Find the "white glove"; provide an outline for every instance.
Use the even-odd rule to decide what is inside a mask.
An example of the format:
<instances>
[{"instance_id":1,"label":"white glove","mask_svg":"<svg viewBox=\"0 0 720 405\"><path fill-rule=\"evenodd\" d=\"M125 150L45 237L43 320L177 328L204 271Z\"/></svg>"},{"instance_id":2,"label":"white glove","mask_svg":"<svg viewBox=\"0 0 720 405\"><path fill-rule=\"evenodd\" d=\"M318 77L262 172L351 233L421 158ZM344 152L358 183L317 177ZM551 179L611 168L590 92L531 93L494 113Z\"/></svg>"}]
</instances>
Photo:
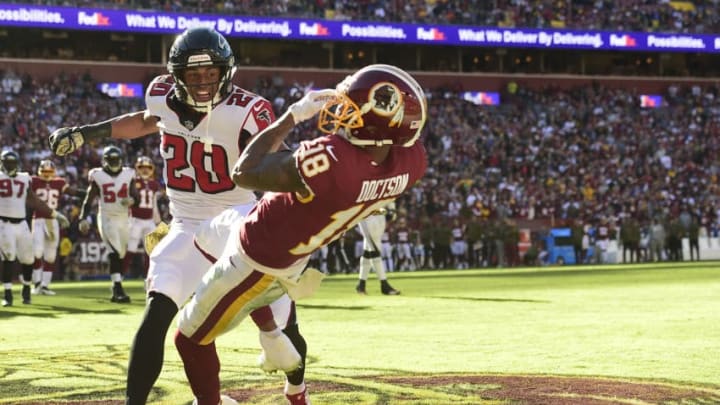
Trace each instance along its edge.
<instances>
[{"instance_id":1,"label":"white glove","mask_svg":"<svg viewBox=\"0 0 720 405\"><path fill-rule=\"evenodd\" d=\"M296 124L314 117L322 108L325 104L338 98L337 91L334 89L322 89L324 90L311 91L306 94L303 98L291 105L288 109L292 116Z\"/></svg>"},{"instance_id":2,"label":"white glove","mask_svg":"<svg viewBox=\"0 0 720 405\"><path fill-rule=\"evenodd\" d=\"M84 136L78 127L65 127L55 130L49 137L50 149L58 156L64 156L75 151L83 145L85 140Z\"/></svg>"},{"instance_id":3,"label":"white glove","mask_svg":"<svg viewBox=\"0 0 720 405\"><path fill-rule=\"evenodd\" d=\"M89 232L90 228L90 223L86 220L84 219L79 221L78 227L79 231L83 234L87 234Z\"/></svg>"},{"instance_id":4,"label":"white glove","mask_svg":"<svg viewBox=\"0 0 720 405\"><path fill-rule=\"evenodd\" d=\"M65 229L69 227L70 223L67 217L59 212L58 211L54 211L54 217L58 222L59 226L61 229Z\"/></svg>"},{"instance_id":5,"label":"white glove","mask_svg":"<svg viewBox=\"0 0 720 405\"><path fill-rule=\"evenodd\" d=\"M134 205L135 201L134 198L130 197L128 197L120 200L121 205L124 207L128 207Z\"/></svg>"}]
</instances>

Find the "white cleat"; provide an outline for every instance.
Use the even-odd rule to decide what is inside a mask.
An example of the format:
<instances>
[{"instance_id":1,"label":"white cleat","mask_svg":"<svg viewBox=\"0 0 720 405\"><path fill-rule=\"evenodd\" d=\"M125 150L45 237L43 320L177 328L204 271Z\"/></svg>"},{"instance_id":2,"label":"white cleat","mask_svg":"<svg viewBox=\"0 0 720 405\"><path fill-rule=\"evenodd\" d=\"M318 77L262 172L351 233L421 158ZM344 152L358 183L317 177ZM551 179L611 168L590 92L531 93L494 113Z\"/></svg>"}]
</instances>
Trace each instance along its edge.
<instances>
[{"instance_id":1,"label":"white cleat","mask_svg":"<svg viewBox=\"0 0 720 405\"><path fill-rule=\"evenodd\" d=\"M39 291L39 294L44 295L53 296L57 294L52 290L45 286L42 286Z\"/></svg>"},{"instance_id":2,"label":"white cleat","mask_svg":"<svg viewBox=\"0 0 720 405\"><path fill-rule=\"evenodd\" d=\"M260 342L263 350L258 359L258 366L267 373L271 373L279 370L289 372L296 370L302 364L302 358L288 337L284 333L274 337L266 335L268 334L260 333Z\"/></svg>"}]
</instances>

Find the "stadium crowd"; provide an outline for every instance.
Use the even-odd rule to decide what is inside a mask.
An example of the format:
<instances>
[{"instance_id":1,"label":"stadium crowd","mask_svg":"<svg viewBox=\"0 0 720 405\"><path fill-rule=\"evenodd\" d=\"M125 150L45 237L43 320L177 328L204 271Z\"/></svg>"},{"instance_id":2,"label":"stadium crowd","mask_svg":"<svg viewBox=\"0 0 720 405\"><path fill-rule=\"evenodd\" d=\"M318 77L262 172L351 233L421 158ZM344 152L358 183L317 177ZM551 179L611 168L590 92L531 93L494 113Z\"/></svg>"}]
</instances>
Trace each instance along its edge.
<instances>
[{"instance_id":1,"label":"stadium crowd","mask_svg":"<svg viewBox=\"0 0 720 405\"><path fill-rule=\"evenodd\" d=\"M461 1L439 0L414 1L402 0L359 1L347 0L330 1L320 0L289 0L282 2L269 2L250 0L195 0L191 1L165 0L59 0L39 1L17 1L15 2L78 7L123 8L172 12L279 17L319 18L330 20L377 21L416 23L537 28L604 29L638 31L697 33L716 33L720 27L720 17L717 12L718 1L712 0L670 2L666 0L582 0L564 1L530 0Z\"/></svg>"},{"instance_id":2,"label":"stadium crowd","mask_svg":"<svg viewBox=\"0 0 720 405\"><path fill-rule=\"evenodd\" d=\"M461 261L474 265L519 265L517 252L498 253L503 249L490 249L494 239L507 240L505 246L517 246L517 222L570 226L580 221L588 232L603 226L610 227L610 238L620 238L620 224L632 217L647 234L655 222L671 228L671 221L681 219L685 230L690 218L696 218L707 234L718 234L720 154L720 87L668 87L661 108L641 108L638 93L596 85L568 90L549 88L534 92L509 82L500 106L479 106L462 99L454 89L428 89L430 118L424 135L430 159L428 175L407 195L398 200L398 213L414 238L430 251L424 265L438 268L459 266ZM47 145L47 135L59 126L100 120L142 107L142 99L112 99L95 90L93 79L88 75L75 77L59 75L47 83L4 70L0 90L0 146L17 151L22 159L22 170L34 173L41 158L54 158L60 174L81 190L87 186L87 171L100 165L101 146L85 148L64 159L52 157ZM270 78L259 81L253 90L271 100L277 112L303 95L303 85ZM132 165L138 155L150 156L160 169L159 137L148 137L119 145L125 153L126 164ZM450 258L451 225L456 218L470 249L469 258ZM70 219L77 219L81 198L65 195L62 206ZM315 135L314 124L307 124L294 134L296 142ZM167 207L161 204L162 217L169 219ZM349 235L350 241L359 239L359 235ZM345 244L352 254L352 243Z\"/></svg>"}]
</instances>

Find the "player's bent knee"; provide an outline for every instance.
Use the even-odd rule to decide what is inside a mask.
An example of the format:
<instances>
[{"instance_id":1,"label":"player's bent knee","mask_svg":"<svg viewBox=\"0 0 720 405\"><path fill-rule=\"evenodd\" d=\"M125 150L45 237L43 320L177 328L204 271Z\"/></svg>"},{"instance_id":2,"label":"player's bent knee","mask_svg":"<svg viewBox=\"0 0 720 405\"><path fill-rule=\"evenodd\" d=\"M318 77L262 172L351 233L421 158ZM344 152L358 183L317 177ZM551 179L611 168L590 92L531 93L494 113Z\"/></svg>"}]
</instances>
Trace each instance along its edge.
<instances>
[{"instance_id":1,"label":"player's bent knee","mask_svg":"<svg viewBox=\"0 0 720 405\"><path fill-rule=\"evenodd\" d=\"M375 258L380 257L380 253L376 251L372 251L366 250L363 253L363 257L366 258L371 259Z\"/></svg>"}]
</instances>

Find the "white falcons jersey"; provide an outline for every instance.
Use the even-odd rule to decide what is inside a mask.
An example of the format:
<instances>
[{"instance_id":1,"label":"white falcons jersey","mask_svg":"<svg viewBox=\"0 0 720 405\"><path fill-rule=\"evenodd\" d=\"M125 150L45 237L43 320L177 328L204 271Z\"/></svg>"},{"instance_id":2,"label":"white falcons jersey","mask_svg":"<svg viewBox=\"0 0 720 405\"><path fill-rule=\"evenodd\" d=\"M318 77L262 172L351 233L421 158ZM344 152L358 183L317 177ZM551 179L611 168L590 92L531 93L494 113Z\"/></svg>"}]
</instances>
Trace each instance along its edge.
<instances>
[{"instance_id":1,"label":"white falcons jersey","mask_svg":"<svg viewBox=\"0 0 720 405\"><path fill-rule=\"evenodd\" d=\"M163 175L170 204L170 212L174 218L203 219L213 217L229 207L256 201L252 191L240 188L233 183L231 170L251 137L274 121L274 115L271 105L266 99L235 86L229 96L207 113L198 112L179 102L174 96L175 85L170 76L164 75L155 78L146 91L146 103L149 114L159 118L158 126L161 137L161 154L165 161Z\"/></svg>"},{"instance_id":2,"label":"white falcons jersey","mask_svg":"<svg viewBox=\"0 0 720 405\"><path fill-rule=\"evenodd\" d=\"M26 172L17 172L16 177L10 177L4 172L0 171L0 216L3 217L17 219L24 219L26 216L26 203L27 197L31 184L31 176Z\"/></svg>"},{"instance_id":3,"label":"white falcons jersey","mask_svg":"<svg viewBox=\"0 0 720 405\"><path fill-rule=\"evenodd\" d=\"M107 216L129 216L128 207L122 204L123 199L130 197L130 193L131 182L135 175L135 170L124 166L121 171L116 176L112 176L100 168L91 169L88 176L90 183L95 183L99 189L99 214Z\"/></svg>"}]
</instances>

